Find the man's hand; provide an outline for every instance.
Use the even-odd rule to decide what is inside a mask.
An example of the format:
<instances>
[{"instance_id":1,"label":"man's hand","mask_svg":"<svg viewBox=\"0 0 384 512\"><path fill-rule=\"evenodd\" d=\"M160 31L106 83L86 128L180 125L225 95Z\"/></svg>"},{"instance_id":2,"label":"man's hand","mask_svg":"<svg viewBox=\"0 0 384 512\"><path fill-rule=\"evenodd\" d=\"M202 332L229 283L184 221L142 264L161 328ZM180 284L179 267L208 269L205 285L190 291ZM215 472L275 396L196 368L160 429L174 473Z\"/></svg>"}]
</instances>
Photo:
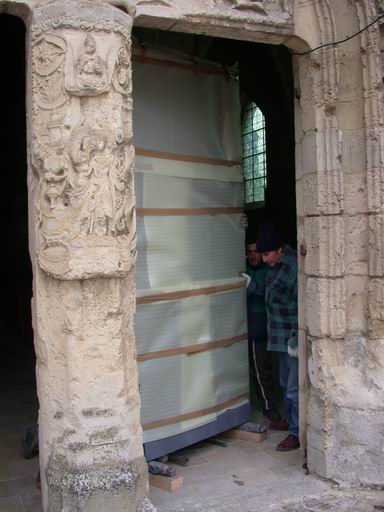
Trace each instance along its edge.
<instances>
[{"instance_id":1,"label":"man's hand","mask_svg":"<svg viewBox=\"0 0 384 512\"><path fill-rule=\"evenodd\" d=\"M251 281L251 276L247 275L249 274L243 273L240 275L245 279L246 283L246 285L247 289Z\"/></svg>"},{"instance_id":2,"label":"man's hand","mask_svg":"<svg viewBox=\"0 0 384 512\"><path fill-rule=\"evenodd\" d=\"M288 355L291 357L298 358L298 347L293 348L288 345Z\"/></svg>"}]
</instances>

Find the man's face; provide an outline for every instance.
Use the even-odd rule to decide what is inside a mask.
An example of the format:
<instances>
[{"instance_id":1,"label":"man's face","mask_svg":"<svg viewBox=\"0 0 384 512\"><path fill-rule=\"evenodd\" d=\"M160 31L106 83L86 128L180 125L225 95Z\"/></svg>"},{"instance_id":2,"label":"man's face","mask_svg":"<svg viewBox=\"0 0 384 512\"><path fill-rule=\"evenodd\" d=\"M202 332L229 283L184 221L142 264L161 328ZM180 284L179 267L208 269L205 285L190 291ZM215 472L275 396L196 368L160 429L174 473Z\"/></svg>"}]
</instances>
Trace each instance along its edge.
<instances>
[{"instance_id":1,"label":"man's face","mask_svg":"<svg viewBox=\"0 0 384 512\"><path fill-rule=\"evenodd\" d=\"M282 253L282 248L279 248L279 249L261 253L262 261L267 265L270 267L274 267L279 261L281 257Z\"/></svg>"},{"instance_id":2,"label":"man's face","mask_svg":"<svg viewBox=\"0 0 384 512\"><path fill-rule=\"evenodd\" d=\"M248 261L251 266L257 266L262 263L262 258L260 254L261 253L258 253L256 248L256 244L252 244L248 244L247 247L247 257Z\"/></svg>"}]
</instances>

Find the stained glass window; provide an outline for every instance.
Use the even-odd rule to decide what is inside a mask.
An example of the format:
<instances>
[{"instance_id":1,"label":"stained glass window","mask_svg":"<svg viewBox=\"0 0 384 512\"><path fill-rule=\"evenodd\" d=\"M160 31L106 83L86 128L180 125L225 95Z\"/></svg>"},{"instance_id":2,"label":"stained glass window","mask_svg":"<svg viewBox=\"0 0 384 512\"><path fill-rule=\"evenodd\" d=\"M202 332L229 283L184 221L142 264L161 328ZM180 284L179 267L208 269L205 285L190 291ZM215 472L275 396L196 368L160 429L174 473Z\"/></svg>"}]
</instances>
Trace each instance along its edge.
<instances>
[{"instance_id":1,"label":"stained glass window","mask_svg":"<svg viewBox=\"0 0 384 512\"><path fill-rule=\"evenodd\" d=\"M243 167L245 190L245 205L263 206L265 202L265 192L267 175L266 174L266 148L265 125L265 119L260 109L253 102L249 102L243 118L242 132L243 152Z\"/></svg>"}]
</instances>

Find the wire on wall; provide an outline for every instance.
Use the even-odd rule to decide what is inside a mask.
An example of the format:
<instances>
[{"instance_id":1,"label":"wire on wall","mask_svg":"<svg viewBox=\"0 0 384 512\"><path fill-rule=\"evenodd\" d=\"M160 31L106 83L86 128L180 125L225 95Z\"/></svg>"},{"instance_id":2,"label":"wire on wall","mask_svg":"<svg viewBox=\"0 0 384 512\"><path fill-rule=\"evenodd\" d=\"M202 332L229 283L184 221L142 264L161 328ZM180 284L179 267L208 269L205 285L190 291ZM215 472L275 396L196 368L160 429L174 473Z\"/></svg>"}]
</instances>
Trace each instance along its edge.
<instances>
[{"instance_id":1,"label":"wire on wall","mask_svg":"<svg viewBox=\"0 0 384 512\"><path fill-rule=\"evenodd\" d=\"M364 27L357 32L341 40L323 44L310 50L303 52L295 52L291 51L292 54L298 56L304 56L316 51L325 47L332 46L334 47L338 45L346 42L352 39L360 34L365 31L380 20L380 19L384 17L384 14L382 14L377 17L374 20Z\"/></svg>"}]
</instances>

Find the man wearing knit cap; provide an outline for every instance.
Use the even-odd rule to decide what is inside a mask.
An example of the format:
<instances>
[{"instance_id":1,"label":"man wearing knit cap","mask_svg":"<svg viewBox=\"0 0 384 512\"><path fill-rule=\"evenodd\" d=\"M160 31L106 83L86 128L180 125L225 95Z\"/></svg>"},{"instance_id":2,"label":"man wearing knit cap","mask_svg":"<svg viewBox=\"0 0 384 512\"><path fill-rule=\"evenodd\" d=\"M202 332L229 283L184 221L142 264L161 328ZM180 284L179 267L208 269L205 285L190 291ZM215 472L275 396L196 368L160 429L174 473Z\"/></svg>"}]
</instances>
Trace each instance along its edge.
<instances>
[{"instance_id":1,"label":"man wearing knit cap","mask_svg":"<svg viewBox=\"0 0 384 512\"><path fill-rule=\"evenodd\" d=\"M263 296L247 292L247 309L249 352L250 368L256 396L263 414L270 422L269 428L275 430L288 430L288 426L286 422L282 420L281 416L276 407L275 393L273 379L273 372L272 353L266 349L268 340L267 331L267 318L265 301ZM247 253L246 274L250 276L254 281L258 281L264 283L268 268L262 261L262 255L258 252L256 241L248 239L247 244Z\"/></svg>"},{"instance_id":2,"label":"man wearing knit cap","mask_svg":"<svg viewBox=\"0 0 384 512\"><path fill-rule=\"evenodd\" d=\"M279 365L280 381L284 394L284 408L285 416L289 426L289 435L276 446L278 451L288 451L300 448L299 440L298 377L298 319L297 296L297 253L288 245L283 244L281 237L275 230L272 224L265 223L260 225L258 234L257 247L267 268L267 273L264 282L257 281L245 275L249 294L253 293L264 296L267 310L268 343L266 348L270 351L275 351L279 353Z\"/></svg>"}]
</instances>

